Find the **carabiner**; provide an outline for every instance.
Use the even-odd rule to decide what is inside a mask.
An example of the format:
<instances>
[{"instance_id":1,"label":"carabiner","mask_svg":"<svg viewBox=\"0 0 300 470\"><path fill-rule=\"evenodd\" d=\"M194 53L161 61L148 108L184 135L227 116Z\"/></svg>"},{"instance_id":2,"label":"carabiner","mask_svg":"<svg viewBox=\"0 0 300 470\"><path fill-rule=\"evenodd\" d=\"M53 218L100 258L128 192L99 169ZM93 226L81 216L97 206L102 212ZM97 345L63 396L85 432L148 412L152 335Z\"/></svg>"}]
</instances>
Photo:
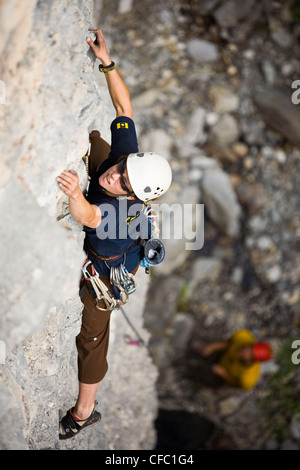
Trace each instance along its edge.
<instances>
[{"instance_id":1,"label":"carabiner","mask_svg":"<svg viewBox=\"0 0 300 470\"><path fill-rule=\"evenodd\" d=\"M90 260L86 260L82 267L82 269L83 275L85 280L90 280L91 278L91 276L95 276L95 271L91 261ZM87 267L91 264L91 266L92 274L91 274L87 271Z\"/></svg>"}]
</instances>

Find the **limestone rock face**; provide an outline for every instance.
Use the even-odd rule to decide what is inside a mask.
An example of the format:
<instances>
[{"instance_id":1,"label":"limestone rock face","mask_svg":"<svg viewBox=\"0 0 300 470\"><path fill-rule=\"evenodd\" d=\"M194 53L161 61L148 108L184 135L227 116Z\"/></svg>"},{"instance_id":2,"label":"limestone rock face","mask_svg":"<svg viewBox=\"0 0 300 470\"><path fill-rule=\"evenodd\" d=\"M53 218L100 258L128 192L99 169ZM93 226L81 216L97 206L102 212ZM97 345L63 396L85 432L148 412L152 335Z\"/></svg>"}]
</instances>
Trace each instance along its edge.
<instances>
[{"instance_id":1,"label":"limestone rock face","mask_svg":"<svg viewBox=\"0 0 300 470\"><path fill-rule=\"evenodd\" d=\"M79 174L81 189L88 183L82 157L88 148L88 133L97 128L104 139L110 141L110 124L114 114L104 77L99 74L94 59L85 40L89 29L97 26L97 17L91 0L36 1L1 0L0 5L0 52L1 56L0 143L1 152L0 169L1 244L0 248L1 270L0 392L1 412L1 449L50 449L63 448L106 449L152 448L154 441L152 421L156 412L155 388L156 370L148 357L147 348L137 348L139 353L123 340L124 323L119 324L121 332L117 333L119 314L113 315L111 327L117 331L111 335L110 349L116 352L111 356L107 383L101 388L100 411L109 417L95 432L93 427L73 442L62 443L58 439L58 423L59 411L72 407L77 396L77 372L75 338L80 328L82 305L78 295L78 284L85 255L82 249L82 227L74 222L68 211L68 200L56 184L56 177L65 169L74 169ZM130 314L136 317L136 322L141 323L146 288L145 275L141 272L139 301L130 308ZM135 432L127 433L128 423L132 423ZM122 360L128 361L125 374ZM128 387L132 379L136 386ZM147 336L141 324L139 329ZM98 14L101 2L96 5Z\"/></svg>"}]
</instances>

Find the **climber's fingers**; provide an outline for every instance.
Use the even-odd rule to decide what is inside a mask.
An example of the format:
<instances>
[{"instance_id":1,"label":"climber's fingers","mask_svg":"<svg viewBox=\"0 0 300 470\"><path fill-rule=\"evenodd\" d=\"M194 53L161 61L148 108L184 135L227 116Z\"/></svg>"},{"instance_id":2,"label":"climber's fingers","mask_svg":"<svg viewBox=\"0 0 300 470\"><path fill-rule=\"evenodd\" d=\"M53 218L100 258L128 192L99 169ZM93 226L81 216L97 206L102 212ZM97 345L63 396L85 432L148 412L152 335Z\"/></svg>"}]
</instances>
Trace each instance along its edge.
<instances>
[{"instance_id":1,"label":"climber's fingers","mask_svg":"<svg viewBox=\"0 0 300 470\"><path fill-rule=\"evenodd\" d=\"M88 30L96 35L96 41L99 43L101 39L104 39L103 34L101 29L90 29Z\"/></svg>"},{"instance_id":2,"label":"climber's fingers","mask_svg":"<svg viewBox=\"0 0 300 470\"><path fill-rule=\"evenodd\" d=\"M90 46L96 55L97 55L96 53L99 49L101 46L102 42L104 42L104 38L101 30L99 29L94 29L96 30L90 29L88 30L93 33L94 33L96 37L95 41L94 41L89 37L86 38L87 41Z\"/></svg>"},{"instance_id":3,"label":"climber's fingers","mask_svg":"<svg viewBox=\"0 0 300 470\"><path fill-rule=\"evenodd\" d=\"M95 54L96 56L97 46L90 37L87 37L86 39L87 43L88 43Z\"/></svg>"},{"instance_id":4,"label":"climber's fingers","mask_svg":"<svg viewBox=\"0 0 300 470\"><path fill-rule=\"evenodd\" d=\"M99 29L90 29L89 31L95 34L96 38L94 42L90 37L85 38L88 44L89 44L95 55L99 60L107 60L108 58L108 53L104 37L102 31Z\"/></svg>"},{"instance_id":5,"label":"climber's fingers","mask_svg":"<svg viewBox=\"0 0 300 470\"><path fill-rule=\"evenodd\" d=\"M57 177L57 181L59 185L60 189L62 189L65 193L66 194L70 196L77 192L79 188L79 179L77 173L73 170L69 171L64 171Z\"/></svg>"},{"instance_id":6,"label":"climber's fingers","mask_svg":"<svg viewBox=\"0 0 300 470\"><path fill-rule=\"evenodd\" d=\"M78 184L79 180L79 178L77 174L74 170L69 170L71 171L63 171L59 176L67 182L74 183Z\"/></svg>"}]
</instances>

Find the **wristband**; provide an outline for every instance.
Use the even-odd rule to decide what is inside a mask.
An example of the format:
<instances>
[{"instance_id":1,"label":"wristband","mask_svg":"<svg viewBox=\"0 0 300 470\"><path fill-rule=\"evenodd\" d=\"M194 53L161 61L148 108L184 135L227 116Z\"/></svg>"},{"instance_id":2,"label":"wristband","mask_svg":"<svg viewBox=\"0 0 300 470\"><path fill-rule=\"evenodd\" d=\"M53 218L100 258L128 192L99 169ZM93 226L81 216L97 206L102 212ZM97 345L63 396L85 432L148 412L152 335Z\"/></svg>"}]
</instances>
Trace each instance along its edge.
<instances>
[{"instance_id":1,"label":"wristband","mask_svg":"<svg viewBox=\"0 0 300 470\"><path fill-rule=\"evenodd\" d=\"M110 65L106 66L103 66L101 63L99 66L99 71L105 73L107 73L115 69L115 63L112 61Z\"/></svg>"}]
</instances>

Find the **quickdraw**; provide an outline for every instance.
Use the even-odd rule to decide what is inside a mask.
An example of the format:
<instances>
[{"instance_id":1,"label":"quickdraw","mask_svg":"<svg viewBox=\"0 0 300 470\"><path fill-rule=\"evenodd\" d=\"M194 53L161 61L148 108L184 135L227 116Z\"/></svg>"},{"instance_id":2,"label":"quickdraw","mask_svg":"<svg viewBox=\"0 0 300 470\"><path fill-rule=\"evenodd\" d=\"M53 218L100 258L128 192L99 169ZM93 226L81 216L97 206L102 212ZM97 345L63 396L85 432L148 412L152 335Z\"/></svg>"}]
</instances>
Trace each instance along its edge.
<instances>
[{"instance_id":1,"label":"quickdraw","mask_svg":"<svg viewBox=\"0 0 300 470\"><path fill-rule=\"evenodd\" d=\"M90 281L96 295L98 302L104 301L105 308L99 306L97 302L96 308L102 311L106 311L113 310L118 308L118 301L114 298L109 290L106 286L101 280L99 276L91 262L91 261L87 260L84 264L82 268L84 279ZM87 269L90 265L91 273Z\"/></svg>"},{"instance_id":2,"label":"quickdraw","mask_svg":"<svg viewBox=\"0 0 300 470\"><path fill-rule=\"evenodd\" d=\"M136 290L136 284L135 280L134 275L128 272L123 263L119 264L121 265L115 266L110 266L110 283L117 287L122 295L126 294L126 299L128 299L128 295L132 293Z\"/></svg>"},{"instance_id":3,"label":"quickdraw","mask_svg":"<svg viewBox=\"0 0 300 470\"><path fill-rule=\"evenodd\" d=\"M90 281L97 298L98 302L104 302L105 307L100 307L97 301L96 308L102 311L107 311L117 309L128 301L129 295L136 290L136 283L133 274L129 273L122 263L116 267L110 267L110 281L115 291L115 297L110 291L105 284L100 278L91 261L87 259L82 268L84 279ZM90 271L86 268L90 267Z\"/></svg>"}]
</instances>

